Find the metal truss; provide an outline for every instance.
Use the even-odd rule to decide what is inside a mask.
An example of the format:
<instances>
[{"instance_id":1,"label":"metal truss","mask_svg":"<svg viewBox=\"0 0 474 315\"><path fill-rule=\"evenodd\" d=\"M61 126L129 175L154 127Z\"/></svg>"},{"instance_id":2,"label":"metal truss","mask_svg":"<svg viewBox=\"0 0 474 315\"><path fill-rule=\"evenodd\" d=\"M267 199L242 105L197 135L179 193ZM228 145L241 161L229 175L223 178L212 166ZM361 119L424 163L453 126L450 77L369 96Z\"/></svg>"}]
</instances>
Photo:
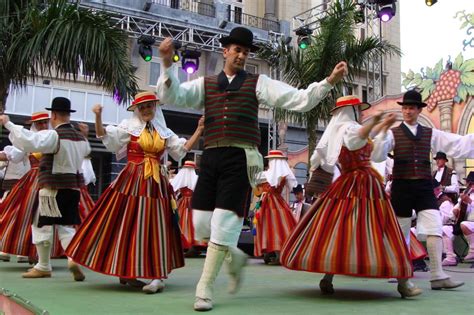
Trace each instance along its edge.
<instances>
[{"instance_id":1,"label":"metal truss","mask_svg":"<svg viewBox=\"0 0 474 315\"><path fill-rule=\"evenodd\" d=\"M98 6L88 3L89 4L82 3L81 6L95 10L102 10L109 14L115 25L119 28L128 32L131 37L137 38L143 35L151 36L159 41L167 37L170 37L181 42L183 46L206 51L221 51L222 47L219 41L221 37L228 35L225 31L217 28L213 28L185 21L172 20L170 17L158 15L150 12L133 14L124 12L123 8L115 10L113 6ZM256 38L255 43L267 43L272 40L274 40L283 35L272 31L268 31L268 38ZM147 17L139 16L146 13Z\"/></svg>"}]
</instances>

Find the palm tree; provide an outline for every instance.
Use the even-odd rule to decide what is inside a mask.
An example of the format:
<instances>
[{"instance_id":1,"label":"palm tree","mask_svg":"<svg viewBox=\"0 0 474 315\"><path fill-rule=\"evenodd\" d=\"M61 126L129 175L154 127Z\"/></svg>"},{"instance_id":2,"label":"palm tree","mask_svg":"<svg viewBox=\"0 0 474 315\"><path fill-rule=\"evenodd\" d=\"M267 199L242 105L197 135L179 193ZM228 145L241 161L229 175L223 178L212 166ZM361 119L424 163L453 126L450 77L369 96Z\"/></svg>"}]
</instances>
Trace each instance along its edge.
<instances>
[{"instance_id":1,"label":"palm tree","mask_svg":"<svg viewBox=\"0 0 474 315\"><path fill-rule=\"evenodd\" d=\"M0 5L0 113L4 110L10 86L17 88L25 87L28 80L35 81L44 76L76 80L81 66L88 80L102 86L106 90L112 93L122 102L126 102L137 90L136 78L129 58L127 44L127 36L125 32L115 27L107 14L79 7L79 3L71 3L65 0L3 0Z\"/></svg>"},{"instance_id":2,"label":"palm tree","mask_svg":"<svg viewBox=\"0 0 474 315\"><path fill-rule=\"evenodd\" d=\"M330 95L311 111L303 113L277 109L275 113L276 121L286 120L306 126L310 154L316 145L317 135L317 126L320 121L327 122L330 116L330 109L334 106L335 100L341 93L343 84L351 82L356 74L362 73L367 60L375 57L395 54L400 56L400 49L386 41L371 37L359 39L354 35L356 10L355 1L349 0L341 0L333 2L326 15L319 21L319 27L313 34L311 38L311 44L307 49L303 50L286 45L284 37L277 45L268 44L263 46L259 53L259 57L268 61L272 67L278 69L286 82L299 88L306 88L310 83L320 81L327 77L338 62L345 60L349 66L349 73L346 79L332 90Z\"/></svg>"}]
</instances>

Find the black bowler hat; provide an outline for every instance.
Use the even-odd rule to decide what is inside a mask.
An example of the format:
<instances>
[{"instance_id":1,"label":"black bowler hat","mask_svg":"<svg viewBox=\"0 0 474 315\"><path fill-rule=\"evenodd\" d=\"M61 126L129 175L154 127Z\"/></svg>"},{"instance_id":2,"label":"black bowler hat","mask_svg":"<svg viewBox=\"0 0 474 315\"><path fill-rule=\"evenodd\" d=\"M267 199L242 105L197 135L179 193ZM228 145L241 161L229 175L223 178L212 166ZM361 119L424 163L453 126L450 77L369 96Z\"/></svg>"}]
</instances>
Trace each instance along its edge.
<instances>
[{"instance_id":1,"label":"black bowler hat","mask_svg":"<svg viewBox=\"0 0 474 315\"><path fill-rule=\"evenodd\" d=\"M303 189L301 184L299 184L293 188L292 192L295 194L300 193L298 192L303 192Z\"/></svg>"},{"instance_id":2,"label":"black bowler hat","mask_svg":"<svg viewBox=\"0 0 474 315\"><path fill-rule=\"evenodd\" d=\"M474 173L472 170L465 179L464 177L464 181L465 180L468 182L474 182Z\"/></svg>"},{"instance_id":3,"label":"black bowler hat","mask_svg":"<svg viewBox=\"0 0 474 315\"><path fill-rule=\"evenodd\" d=\"M434 160L441 159L445 159L443 160L448 161L446 154L443 152L437 152L435 157L433 158Z\"/></svg>"},{"instance_id":4,"label":"black bowler hat","mask_svg":"<svg viewBox=\"0 0 474 315\"><path fill-rule=\"evenodd\" d=\"M71 107L71 103L69 99L62 97L57 97L53 99L53 100L50 108L44 108L47 110L52 111L71 112L76 112L76 110L72 110Z\"/></svg>"},{"instance_id":5,"label":"black bowler hat","mask_svg":"<svg viewBox=\"0 0 474 315\"><path fill-rule=\"evenodd\" d=\"M225 36L219 39L220 43L224 46L231 44L236 44L244 46L249 48L251 52L255 52L260 48L253 44L253 32L248 29L244 27L236 27L231 30L229 36Z\"/></svg>"},{"instance_id":6,"label":"black bowler hat","mask_svg":"<svg viewBox=\"0 0 474 315\"><path fill-rule=\"evenodd\" d=\"M414 105L420 108L426 107L427 105L426 103L422 102L422 97L420 93L415 90L409 90L404 94L402 102L396 102L400 105Z\"/></svg>"}]
</instances>

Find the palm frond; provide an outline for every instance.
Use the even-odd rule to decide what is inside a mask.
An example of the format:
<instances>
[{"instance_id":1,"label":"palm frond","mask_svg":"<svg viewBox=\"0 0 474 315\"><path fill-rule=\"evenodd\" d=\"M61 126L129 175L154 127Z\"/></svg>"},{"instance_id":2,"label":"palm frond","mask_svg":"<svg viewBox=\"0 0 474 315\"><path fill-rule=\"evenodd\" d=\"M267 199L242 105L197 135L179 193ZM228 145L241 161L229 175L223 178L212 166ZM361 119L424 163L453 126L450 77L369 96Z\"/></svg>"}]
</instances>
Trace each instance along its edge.
<instances>
[{"instance_id":1,"label":"palm frond","mask_svg":"<svg viewBox=\"0 0 474 315\"><path fill-rule=\"evenodd\" d=\"M34 1L21 11L20 29L16 33L7 52L8 59L15 64L16 71L11 74L11 82L15 85L23 86L28 78L35 80L42 76L49 76L67 79L77 80L80 68L89 80L100 85L106 90L120 96L122 102L127 102L137 91L136 77L129 58L126 33L112 25L110 17L103 12L92 11L63 0L51 0L45 8Z\"/></svg>"}]
</instances>

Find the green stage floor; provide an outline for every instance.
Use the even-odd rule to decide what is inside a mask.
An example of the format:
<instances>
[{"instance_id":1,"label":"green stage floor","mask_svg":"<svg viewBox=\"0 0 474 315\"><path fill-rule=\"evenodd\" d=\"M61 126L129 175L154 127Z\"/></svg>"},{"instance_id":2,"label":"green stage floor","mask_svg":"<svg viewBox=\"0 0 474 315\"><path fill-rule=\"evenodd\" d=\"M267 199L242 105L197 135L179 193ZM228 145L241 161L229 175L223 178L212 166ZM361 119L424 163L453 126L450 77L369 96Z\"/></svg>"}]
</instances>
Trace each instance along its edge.
<instances>
[{"instance_id":1,"label":"green stage floor","mask_svg":"<svg viewBox=\"0 0 474 315\"><path fill-rule=\"evenodd\" d=\"M415 298L402 300L396 290L396 284L383 279L354 278L342 276L336 277L334 281L336 292L333 296L321 296L318 286L320 275L303 272L290 271L279 266L266 266L261 260L251 259L246 271L242 290L233 296L226 293L227 277L224 270L216 281L215 306L211 314L237 314L241 315L288 314L364 314L405 314L454 315L474 313L474 269L470 269L470 263L448 268L453 278L465 281L467 285L451 291L432 291L429 286L429 273L417 272L414 281L424 290L424 294ZM204 259L186 259L186 267L173 271L162 294L146 295L138 289L120 285L116 277L111 277L85 270L86 278L85 282L74 282L66 267L66 259L53 259L53 277L48 279L22 279L20 274L27 269L27 265L14 262L0 262L0 287L18 295L41 309L47 310L51 315L65 315L144 314L200 314L192 310L194 298L194 288L200 274Z\"/></svg>"}]
</instances>

